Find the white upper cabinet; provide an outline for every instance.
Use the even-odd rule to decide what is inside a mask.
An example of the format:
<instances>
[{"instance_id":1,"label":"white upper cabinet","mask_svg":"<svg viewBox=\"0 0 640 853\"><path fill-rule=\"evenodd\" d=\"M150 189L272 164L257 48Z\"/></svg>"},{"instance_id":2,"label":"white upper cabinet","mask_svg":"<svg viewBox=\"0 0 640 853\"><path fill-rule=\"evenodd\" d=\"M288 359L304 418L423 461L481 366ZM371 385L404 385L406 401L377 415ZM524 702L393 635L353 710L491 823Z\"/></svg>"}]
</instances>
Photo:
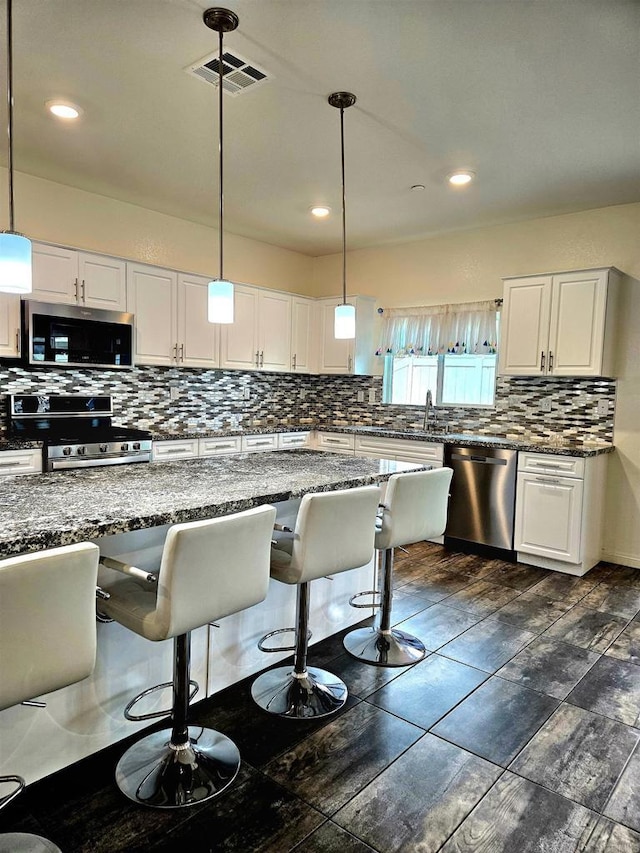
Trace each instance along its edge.
<instances>
[{"instance_id":1,"label":"white upper cabinet","mask_svg":"<svg viewBox=\"0 0 640 853\"><path fill-rule=\"evenodd\" d=\"M221 367L226 368L279 371L289 371L291 364L291 330L292 300L289 294L259 289L243 285L235 285L234 324L221 326Z\"/></svg>"},{"instance_id":2,"label":"white upper cabinet","mask_svg":"<svg viewBox=\"0 0 640 853\"><path fill-rule=\"evenodd\" d=\"M289 371L291 366L291 331L292 299L290 295L276 292L259 291L258 318L258 333L259 367L264 370L277 371Z\"/></svg>"},{"instance_id":3,"label":"white upper cabinet","mask_svg":"<svg viewBox=\"0 0 640 853\"><path fill-rule=\"evenodd\" d=\"M20 296L3 293L0 296L0 357L5 358L16 358L20 356L21 352L20 339L21 320L20 311Z\"/></svg>"},{"instance_id":4,"label":"white upper cabinet","mask_svg":"<svg viewBox=\"0 0 640 853\"><path fill-rule=\"evenodd\" d=\"M293 296L292 301L291 328L291 370L295 372L310 373L314 370L313 358L312 335L314 316L314 301L303 297Z\"/></svg>"},{"instance_id":5,"label":"white upper cabinet","mask_svg":"<svg viewBox=\"0 0 640 853\"><path fill-rule=\"evenodd\" d=\"M180 366L214 368L219 367L219 326L208 322L208 278L188 275L179 275L177 297L177 322L178 362Z\"/></svg>"},{"instance_id":6,"label":"white upper cabinet","mask_svg":"<svg viewBox=\"0 0 640 853\"><path fill-rule=\"evenodd\" d=\"M349 302L356 307L356 339L336 339L334 335L334 311L336 306L342 303L342 298L317 299L318 339L318 374L334 374L332 373L367 375L375 373L374 362L373 324L375 299L367 297L349 297Z\"/></svg>"},{"instance_id":7,"label":"white upper cabinet","mask_svg":"<svg viewBox=\"0 0 640 853\"><path fill-rule=\"evenodd\" d=\"M612 269L598 269L540 276L505 279L500 348L500 373L504 375L612 376L614 372L613 356L619 272Z\"/></svg>"},{"instance_id":8,"label":"white upper cabinet","mask_svg":"<svg viewBox=\"0 0 640 853\"><path fill-rule=\"evenodd\" d=\"M136 363L140 364L214 368L219 366L219 329L207 321L207 306L208 278L179 274L173 271L129 263L127 274L128 310L133 313L136 332Z\"/></svg>"},{"instance_id":9,"label":"white upper cabinet","mask_svg":"<svg viewBox=\"0 0 640 853\"><path fill-rule=\"evenodd\" d=\"M151 365L176 365L178 357L178 344L176 330L177 304L177 273L148 266L129 263L127 267L127 310L134 314L135 334L135 363Z\"/></svg>"},{"instance_id":10,"label":"white upper cabinet","mask_svg":"<svg viewBox=\"0 0 640 853\"><path fill-rule=\"evenodd\" d=\"M258 323L258 290L244 285L234 285L234 324L220 324L220 367L224 368L247 369L255 369L259 368Z\"/></svg>"},{"instance_id":11,"label":"white upper cabinet","mask_svg":"<svg viewBox=\"0 0 640 853\"><path fill-rule=\"evenodd\" d=\"M119 311L124 311L126 307L126 263L119 259L52 246L33 243L33 291L29 298L47 302L86 305L90 307Z\"/></svg>"}]
</instances>

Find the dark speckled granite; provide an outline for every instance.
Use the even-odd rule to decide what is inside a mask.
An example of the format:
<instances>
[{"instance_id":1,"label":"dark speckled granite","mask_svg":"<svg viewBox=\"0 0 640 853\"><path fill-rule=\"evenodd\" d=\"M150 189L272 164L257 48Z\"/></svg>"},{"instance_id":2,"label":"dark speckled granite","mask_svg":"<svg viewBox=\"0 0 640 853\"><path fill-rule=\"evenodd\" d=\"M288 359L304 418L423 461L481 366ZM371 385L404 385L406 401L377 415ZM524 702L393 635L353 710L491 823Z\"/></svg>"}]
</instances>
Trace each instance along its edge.
<instances>
[{"instance_id":1,"label":"dark speckled granite","mask_svg":"<svg viewBox=\"0 0 640 853\"><path fill-rule=\"evenodd\" d=\"M0 558L138 529L224 515L259 505L298 498L309 492L320 492L381 482L397 471L422 469L419 465L303 450L242 454L219 458L201 458L168 462L82 469L37 475L8 477L0 481Z\"/></svg>"}]
</instances>

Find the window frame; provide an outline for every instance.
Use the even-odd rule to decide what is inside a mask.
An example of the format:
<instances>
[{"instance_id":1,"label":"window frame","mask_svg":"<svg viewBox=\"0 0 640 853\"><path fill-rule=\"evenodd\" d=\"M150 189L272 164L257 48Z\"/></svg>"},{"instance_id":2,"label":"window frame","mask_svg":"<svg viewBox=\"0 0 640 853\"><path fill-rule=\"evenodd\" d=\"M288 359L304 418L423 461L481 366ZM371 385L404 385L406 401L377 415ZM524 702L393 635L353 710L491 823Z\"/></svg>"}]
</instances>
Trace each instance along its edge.
<instances>
[{"instance_id":1,"label":"window frame","mask_svg":"<svg viewBox=\"0 0 640 853\"><path fill-rule=\"evenodd\" d=\"M498 372L498 358L497 353L490 353L486 355L495 355L495 363L496 369L494 374L493 389L493 403L469 403L443 402L442 398L444 385L445 361L446 353L438 353L433 355L437 358L436 391L434 398L434 406L442 409L463 408L495 409ZM384 357L382 402L387 405L410 406L421 406L425 403L400 403L392 401L393 385L393 361L396 356L389 354ZM477 355L473 352L468 355ZM404 355L398 357L408 357ZM485 354L476 354L480 356Z\"/></svg>"}]
</instances>

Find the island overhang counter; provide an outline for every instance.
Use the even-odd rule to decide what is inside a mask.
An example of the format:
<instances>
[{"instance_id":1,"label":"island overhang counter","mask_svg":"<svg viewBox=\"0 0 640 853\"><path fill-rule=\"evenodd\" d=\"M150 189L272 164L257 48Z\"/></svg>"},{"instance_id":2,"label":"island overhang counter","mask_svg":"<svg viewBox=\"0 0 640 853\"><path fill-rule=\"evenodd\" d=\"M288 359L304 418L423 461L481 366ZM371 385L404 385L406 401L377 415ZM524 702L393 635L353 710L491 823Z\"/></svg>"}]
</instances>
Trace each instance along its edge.
<instances>
[{"instance_id":1,"label":"island overhang counter","mask_svg":"<svg viewBox=\"0 0 640 853\"><path fill-rule=\"evenodd\" d=\"M303 450L73 470L9 478L0 482L0 558L88 540L96 542L104 553L149 568L160 553L167 528L170 524L225 515L263 504L276 504L279 520L291 524L303 494L382 483L396 472L430 467L392 461ZM122 711L129 699L146 688L171 679L172 642L151 643L114 623L99 623L97 668L90 678L44 697L46 709L19 706L0 712L0 773L17 773L32 782L132 734L145 725L125 721ZM272 582L265 602L220 621L219 626L197 629L192 635L192 676L201 686L196 700L209 696L287 656L288 651L266 656L256 648L258 639L266 632L294 624L295 588ZM349 596L372 585L373 563L313 584L311 619L313 643L365 618L370 612L348 607ZM142 712L170 706L167 694L160 692Z\"/></svg>"}]
</instances>

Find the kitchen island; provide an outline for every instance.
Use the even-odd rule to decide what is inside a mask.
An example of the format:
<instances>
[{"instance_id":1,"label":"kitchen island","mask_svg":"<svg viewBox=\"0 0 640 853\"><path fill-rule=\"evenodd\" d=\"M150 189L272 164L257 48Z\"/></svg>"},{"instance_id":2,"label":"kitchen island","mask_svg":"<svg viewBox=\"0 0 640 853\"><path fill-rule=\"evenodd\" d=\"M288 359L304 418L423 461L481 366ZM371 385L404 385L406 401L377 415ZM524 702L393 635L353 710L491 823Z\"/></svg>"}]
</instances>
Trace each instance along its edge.
<instances>
[{"instance_id":1,"label":"kitchen island","mask_svg":"<svg viewBox=\"0 0 640 853\"><path fill-rule=\"evenodd\" d=\"M395 461L350 457L305 450L83 469L9 478L0 481L0 556L5 557L87 540L96 541L104 555L116 556L147 568L157 562L169 524L228 514L266 503L277 505L279 521L293 523L299 499L308 492L326 491L384 482L393 472L424 467ZM0 773L18 773L31 782L134 733L145 725L124 721L123 710L128 701L141 690L170 679L172 667L172 642L151 643L114 623L98 624L98 657L95 672L89 679L46 696L46 709L19 706L0 712ZM219 621L219 627L204 627L192 632L192 676L200 685L199 700L287 656L288 652L266 655L257 649L257 640L268 631L294 624L296 587L272 582L265 602ZM372 564L313 583L311 598L311 628L315 642L365 618L368 612L349 608L349 596L372 585ZM168 696L153 696L142 712L169 706Z\"/></svg>"}]
</instances>

